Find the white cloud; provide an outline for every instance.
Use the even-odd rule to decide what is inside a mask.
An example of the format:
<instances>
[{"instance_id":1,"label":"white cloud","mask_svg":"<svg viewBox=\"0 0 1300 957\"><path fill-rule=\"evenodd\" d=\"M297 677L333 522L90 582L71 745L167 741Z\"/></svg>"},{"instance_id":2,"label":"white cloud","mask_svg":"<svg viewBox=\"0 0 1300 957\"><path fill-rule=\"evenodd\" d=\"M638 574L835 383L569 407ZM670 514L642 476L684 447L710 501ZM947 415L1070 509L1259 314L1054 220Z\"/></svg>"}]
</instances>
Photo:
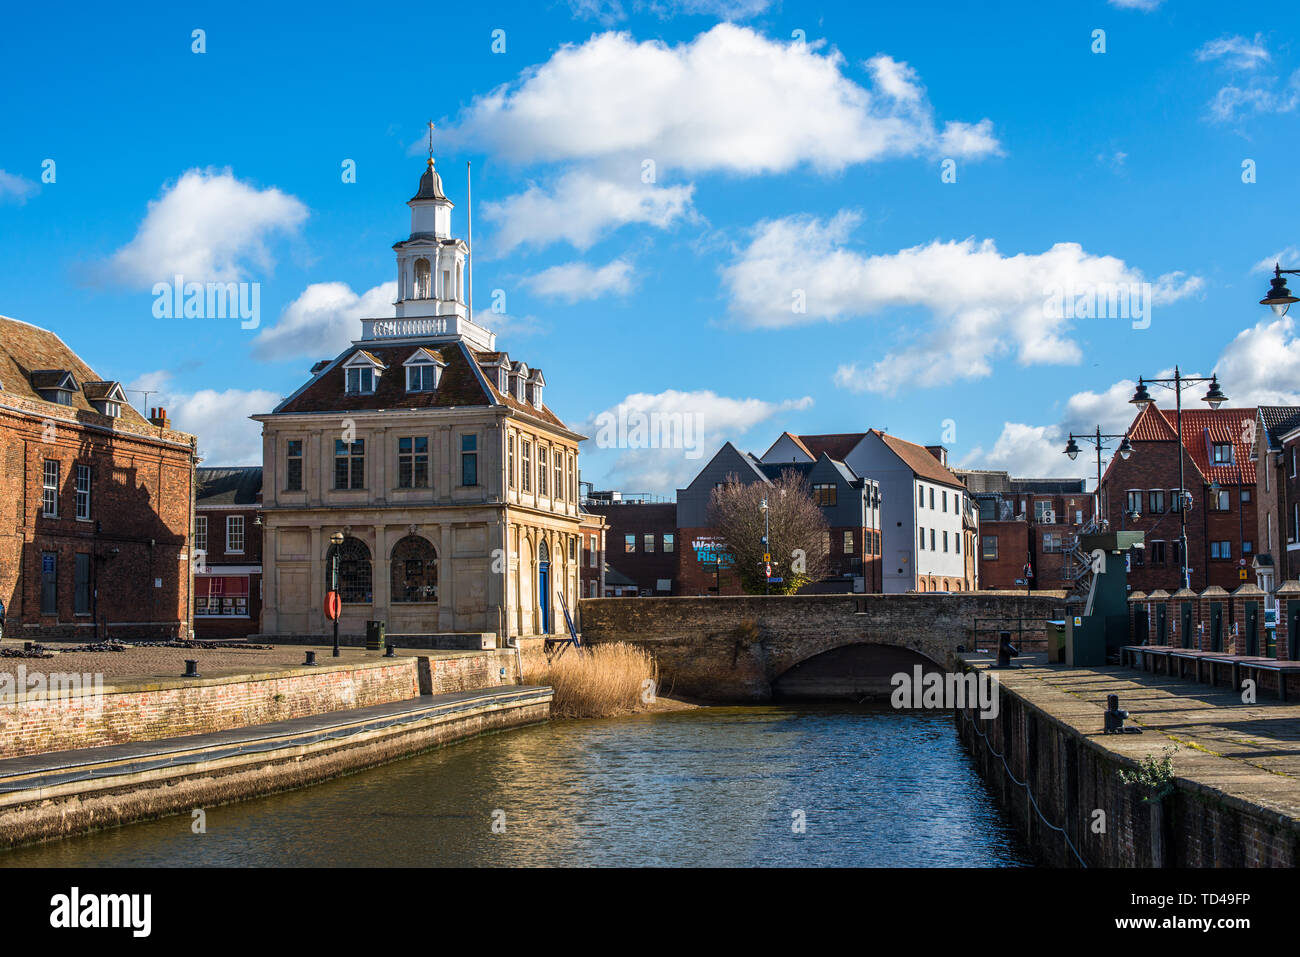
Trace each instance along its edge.
<instances>
[{"instance_id":1,"label":"white cloud","mask_svg":"<svg viewBox=\"0 0 1300 957\"><path fill-rule=\"evenodd\" d=\"M1239 35L1225 36L1209 42L1196 51L1196 58L1200 61L1221 61L1229 67L1242 70L1249 70L1257 68L1270 61L1271 56L1264 44L1263 34L1257 33L1252 40Z\"/></svg>"},{"instance_id":2,"label":"white cloud","mask_svg":"<svg viewBox=\"0 0 1300 957\"><path fill-rule=\"evenodd\" d=\"M633 265L625 259L619 258L601 267L594 267L581 262L572 262L551 267L523 280L524 284L540 295L549 298L559 298L571 303L583 300L598 298L609 293L624 295L631 291L633 284Z\"/></svg>"},{"instance_id":3,"label":"white cloud","mask_svg":"<svg viewBox=\"0 0 1300 957\"><path fill-rule=\"evenodd\" d=\"M963 156L981 156L998 149L987 120L939 127L913 69L882 54L866 63L877 87L871 90L846 74L846 60L838 51L819 52L820 44L777 42L746 28L723 23L675 47L656 40L637 42L627 33L604 33L578 45L564 45L545 63L524 72L518 80L475 99L448 135L463 137L517 163L653 159L660 170L723 171L748 175L786 171L804 163L826 172L887 157L957 151Z\"/></svg>"},{"instance_id":4,"label":"white cloud","mask_svg":"<svg viewBox=\"0 0 1300 957\"><path fill-rule=\"evenodd\" d=\"M810 397L773 402L755 398L736 398L721 396L709 390L688 391L668 390L660 393L635 393L601 413L593 415L574 429L592 439L583 448L585 474L594 475L604 466L603 481L612 487L668 494L691 480L725 440L742 443L746 432L784 412L805 410L814 404ZM677 441L664 441L659 448L646 447L650 436L676 435ZM637 439L637 422L642 422L646 441Z\"/></svg>"},{"instance_id":5,"label":"white cloud","mask_svg":"<svg viewBox=\"0 0 1300 957\"><path fill-rule=\"evenodd\" d=\"M249 276L251 268L268 272L274 263L266 242L275 233L292 233L308 217L308 209L301 201L275 188L260 190L236 179L230 170L192 170L183 174L175 183L165 186L159 198L151 202L133 240L114 254L109 264L117 279L148 285L181 274L189 281L240 281Z\"/></svg>"},{"instance_id":6,"label":"white cloud","mask_svg":"<svg viewBox=\"0 0 1300 957\"><path fill-rule=\"evenodd\" d=\"M12 174L0 169L0 203L11 202L21 205L25 203L27 199L38 191L38 185L34 182L16 174Z\"/></svg>"},{"instance_id":7,"label":"white cloud","mask_svg":"<svg viewBox=\"0 0 1300 957\"><path fill-rule=\"evenodd\" d=\"M641 223L664 229L677 220L691 215L691 203L694 187L690 185L664 187L640 183L638 164L636 176L620 181L585 170L572 171L561 177L552 191L533 185L525 191L497 202L484 203L482 209L484 218L498 227L491 239L492 253L503 256L521 245L541 247L557 241L566 241L578 249L586 250L607 232L630 223Z\"/></svg>"},{"instance_id":8,"label":"white cloud","mask_svg":"<svg viewBox=\"0 0 1300 957\"><path fill-rule=\"evenodd\" d=\"M1292 246L1288 246L1261 260L1253 266L1251 271L1257 273L1273 273L1275 268L1285 262L1289 265L1280 268L1297 268L1293 264L1300 262L1300 250Z\"/></svg>"},{"instance_id":9,"label":"white cloud","mask_svg":"<svg viewBox=\"0 0 1300 957\"><path fill-rule=\"evenodd\" d=\"M270 391L229 389L222 391L204 389L194 393L179 392L170 385L172 373L160 370L143 375L125 387L131 390L151 390L148 406L165 408L174 428L197 436L199 453L205 466L259 465L262 460L261 426L247 417L253 414L270 412L281 400L281 395Z\"/></svg>"},{"instance_id":10,"label":"white cloud","mask_svg":"<svg viewBox=\"0 0 1300 957\"><path fill-rule=\"evenodd\" d=\"M848 210L827 221L803 215L759 223L750 242L722 272L733 317L743 325L771 328L873 315L886 309L912 307L927 311L930 321L904 347L866 368L850 362L837 369L835 383L850 390L889 393L904 385L928 386L990 375L994 358L1012 354L1020 364L1071 364L1080 361L1080 349L1070 335L1075 321L1066 310L1054 308L1053 289L1073 302L1070 292L1095 292L1103 301L1108 291L1146 282L1141 272L1114 257L1089 254L1076 243L1058 243L1041 253L1002 255L992 240L934 241L889 254L865 255L844 247L861 216ZM1171 272L1156 279L1151 290L1155 304L1168 303L1201 290L1201 279ZM1128 323L1126 318L1089 320Z\"/></svg>"},{"instance_id":11,"label":"white cloud","mask_svg":"<svg viewBox=\"0 0 1300 957\"><path fill-rule=\"evenodd\" d=\"M752 18L766 11L772 4L772 0L633 0L631 7L636 12L648 12L665 19L678 15L702 15L727 20L740 20ZM594 20L608 27L627 19L628 13L621 0L569 0L569 4L575 18Z\"/></svg>"},{"instance_id":12,"label":"white cloud","mask_svg":"<svg viewBox=\"0 0 1300 957\"><path fill-rule=\"evenodd\" d=\"M1149 12L1156 10L1162 2L1162 0L1107 0L1111 5L1117 8L1124 9L1131 9Z\"/></svg>"},{"instance_id":13,"label":"white cloud","mask_svg":"<svg viewBox=\"0 0 1300 957\"><path fill-rule=\"evenodd\" d=\"M1064 475L1095 476L1095 454L1091 446L1080 442L1082 453L1074 464L1062 453L1068 433L1089 433L1099 425L1104 433L1124 434L1138 412L1129 402L1137 383L1127 379L1115 382L1102 392L1084 391L1071 396L1059 421L1044 426L1006 421L992 448L976 447L963 461L963 466L1006 469L1019 476L1060 476ZM1295 334L1294 320L1290 317L1261 322L1240 332L1225 347L1212 368L1229 400L1225 408L1241 409L1261 405L1300 405L1300 339ZM1173 393L1154 385L1149 390L1161 408L1173 408ZM1185 407L1209 408L1200 401L1204 387L1195 387L1184 394ZM1171 377L1173 369L1157 371L1156 378ZM1103 470L1114 451L1103 453ZM1188 376L1203 376L1209 373L1183 370Z\"/></svg>"},{"instance_id":14,"label":"white cloud","mask_svg":"<svg viewBox=\"0 0 1300 957\"><path fill-rule=\"evenodd\" d=\"M307 287L285 310L276 325L260 332L253 343L253 354L259 359L276 360L305 355L317 359L334 357L361 334L360 319L392 317L395 313L393 304L397 294L396 281L380 284L358 295L344 282L315 283Z\"/></svg>"}]
</instances>

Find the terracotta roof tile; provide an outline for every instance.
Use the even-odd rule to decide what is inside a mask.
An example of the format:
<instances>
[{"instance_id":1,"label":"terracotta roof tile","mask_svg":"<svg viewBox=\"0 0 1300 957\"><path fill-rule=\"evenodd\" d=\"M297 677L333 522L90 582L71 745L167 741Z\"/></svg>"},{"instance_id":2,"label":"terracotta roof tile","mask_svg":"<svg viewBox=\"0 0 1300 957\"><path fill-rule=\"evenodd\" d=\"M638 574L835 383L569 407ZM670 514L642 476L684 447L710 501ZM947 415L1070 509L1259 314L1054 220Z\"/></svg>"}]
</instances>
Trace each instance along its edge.
<instances>
[{"instance_id":1,"label":"terracotta roof tile","mask_svg":"<svg viewBox=\"0 0 1300 957\"><path fill-rule=\"evenodd\" d=\"M1207 482L1216 481L1221 485L1255 484L1255 463L1251 461L1253 446L1248 440L1253 434L1253 426L1258 410L1254 408L1184 409L1182 415L1183 443L1188 455ZM1176 441L1177 410L1159 408L1152 404L1140 412L1127 433L1131 441ZM1233 464L1212 464L1212 445L1227 444L1232 446Z\"/></svg>"},{"instance_id":2,"label":"terracotta roof tile","mask_svg":"<svg viewBox=\"0 0 1300 957\"><path fill-rule=\"evenodd\" d=\"M943 465L924 447L898 438L878 430L872 430L916 475L927 480L961 489L966 488L955 474Z\"/></svg>"},{"instance_id":3,"label":"terracotta roof tile","mask_svg":"<svg viewBox=\"0 0 1300 957\"><path fill-rule=\"evenodd\" d=\"M865 436L865 433L852 433L791 436L801 448L815 460L824 452L833 460L843 461Z\"/></svg>"}]
</instances>

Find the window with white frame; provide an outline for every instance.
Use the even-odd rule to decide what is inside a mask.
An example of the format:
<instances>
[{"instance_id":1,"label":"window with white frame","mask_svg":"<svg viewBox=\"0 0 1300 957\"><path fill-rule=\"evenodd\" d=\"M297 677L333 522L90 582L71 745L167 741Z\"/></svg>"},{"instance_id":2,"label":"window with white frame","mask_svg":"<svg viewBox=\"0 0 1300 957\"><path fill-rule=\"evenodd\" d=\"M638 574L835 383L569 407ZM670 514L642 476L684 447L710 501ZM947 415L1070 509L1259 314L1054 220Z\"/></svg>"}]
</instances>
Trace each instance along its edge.
<instances>
[{"instance_id":1,"label":"window with white frame","mask_svg":"<svg viewBox=\"0 0 1300 957\"><path fill-rule=\"evenodd\" d=\"M45 460L43 470L42 501L42 514L46 517L58 518L58 496L60 469L60 463L52 460Z\"/></svg>"},{"instance_id":2,"label":"window with white frame","mask_svg":"<svg viewBox=\"0 0 1300 957\"><path fill-rule=\"evenodd\" d=\"M375 389L375 380L374 369L367 367L347 368L346 373L346 392L353 394L372 394Z\"/></svg>"},{"instance_id":3,"label":"window with white frame","mask_svg":"<svg viewBox=\"0 0 1300 957\"><path fill-rule=\"evenodd\" d=\"M195 520L195 530L194 539L195 549L206 553L208 545L208 517L204 515L198 515Z\"/></svg>"},{"instance_id":4,"label":"window with white frame","mask_svg":"<svg viewBox=\"0 0 1300 957\"><path fill-rule=\"evenodd\" d=\"M245 520L243 515L226 516L226 545L225 552L230 553L243 553L245 546Z\"/></svg>"},{"instance_id":5,"label":"window with white frame","mask_svg":"<svg viewBox=\"0 0 1300 957\"><path fill-rule=\"evenodd\" d=\"M78 465L76 469L75 502L76 518L82 520L89 520L91 516L91 499L92 471L90 466Z\"/></svg>"}]
</instances>

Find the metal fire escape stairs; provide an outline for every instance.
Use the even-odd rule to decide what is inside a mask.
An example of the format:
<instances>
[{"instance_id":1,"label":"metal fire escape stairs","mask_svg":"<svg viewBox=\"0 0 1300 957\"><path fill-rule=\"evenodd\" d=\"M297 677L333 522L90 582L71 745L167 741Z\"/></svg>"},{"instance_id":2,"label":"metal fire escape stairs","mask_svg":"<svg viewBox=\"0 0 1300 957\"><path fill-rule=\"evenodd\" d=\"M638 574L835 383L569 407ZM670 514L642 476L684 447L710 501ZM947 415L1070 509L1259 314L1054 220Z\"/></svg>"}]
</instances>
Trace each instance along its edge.
<instances>
[{"instance_id":1,"label":"metal fire escape stairs","mask_svg":"<svg viewBox=\"0 0 1300 957\"><path fill-rule=\"evenodd\" d=\"M1084 601L1084 615L1093 614L1095 588L1097 583L1093 556L1082 548L1081 541L1082 537L1109 530L1109 522L1103 518L1100 522L1094 517L1071 536L1065 549L1065 559L1064 576L1072 583L1066 601Z\"/></svg>"}]
</instances>

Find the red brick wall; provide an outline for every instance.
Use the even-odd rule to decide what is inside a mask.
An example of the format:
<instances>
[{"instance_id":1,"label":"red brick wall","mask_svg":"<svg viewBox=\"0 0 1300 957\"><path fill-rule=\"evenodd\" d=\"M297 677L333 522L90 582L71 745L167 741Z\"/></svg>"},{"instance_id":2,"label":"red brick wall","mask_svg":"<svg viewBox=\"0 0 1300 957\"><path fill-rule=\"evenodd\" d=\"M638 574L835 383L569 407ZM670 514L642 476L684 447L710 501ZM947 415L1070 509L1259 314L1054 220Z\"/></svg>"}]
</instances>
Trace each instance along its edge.
<instances>
[{"instance_id":1,"label":"red brick wall","mask_svg":"<svg viewBox=\"0 0 1300 957\"><path fill-rule=\"evenodd\" d=\"M1024 521L986 521L981 523L980 540L977 544L979 559L979 583L982 590L992 589L999 590L1024 588L1015 581L1023 576L1023 569L1027 560L1029 527ZM998 558L991 560L983 557L983 540L984 536L996 536L998 540ZM1043 587L1060 587L1054 583Z\"/></svg>"},{"instance_id":2,"label":"red brick wall","mask_svg":"<svg viewBox=\"0 0 1300 957\"><path fill-rule=\"evenodd\" d=\"M416 661L410 658L372 667L298 669L267 677L199 680L192 683L167 682L171 687L105 689L96 714L94 695L41 705L0 708L0 757L4 757L149 740L211 732L408 699L418 695Z\"/></svg>"},{"instance_id":3,"label":"red brick wall","mask_svg":"<svg viewBox=\"0 0 1300 957\"><path fill-rule=\"evenodd\" d=\"M91 413L14 398L13 403L31 411L28 416L0 408L0 597L6 605L6 637L37 639L91 639L98 619L101 636L154 637L188 636L190 614L189 542L193 480L193 437L168 430L97 429L92 426L113 421ZM91 554L92 583L98 585L88 613L77 614L74 603L76 554ZM41 611L42 553L53 554L57 578L57 606L52 614ZM42 495L45 460L59 463L58 517L44 517ZM75 490L77 464L93 469L90 520L76 519ZM75 425L45 416L79 416Z\"/></svg>"}]
</instances>

